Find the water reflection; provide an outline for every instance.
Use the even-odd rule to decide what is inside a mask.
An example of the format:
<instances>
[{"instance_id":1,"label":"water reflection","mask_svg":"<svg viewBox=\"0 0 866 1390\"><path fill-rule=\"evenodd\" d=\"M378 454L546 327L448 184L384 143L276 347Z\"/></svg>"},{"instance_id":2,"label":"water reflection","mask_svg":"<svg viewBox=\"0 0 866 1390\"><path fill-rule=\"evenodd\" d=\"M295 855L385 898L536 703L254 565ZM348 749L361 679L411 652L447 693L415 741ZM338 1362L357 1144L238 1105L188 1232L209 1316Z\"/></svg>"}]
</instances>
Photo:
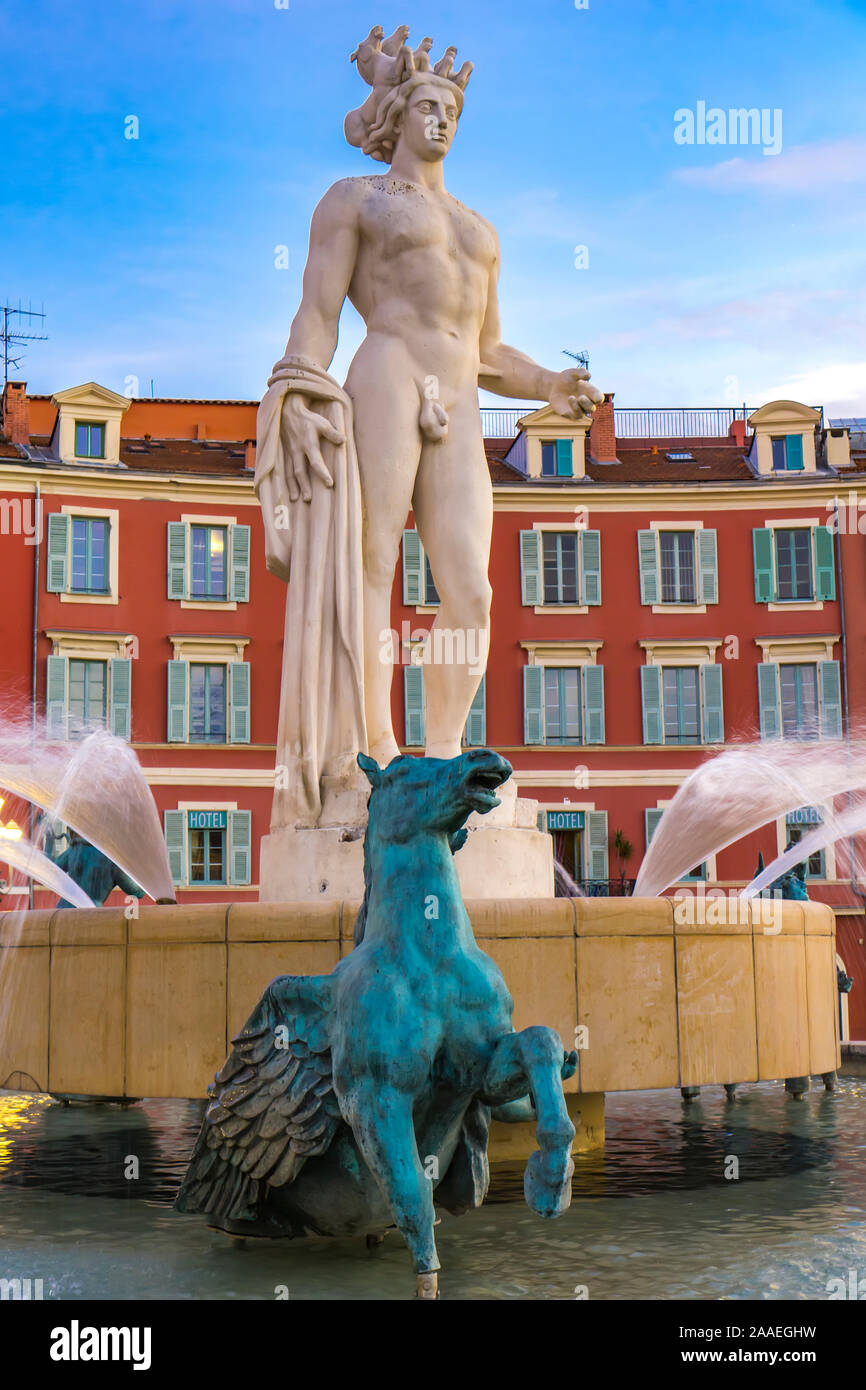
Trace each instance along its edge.
<instances>
[{"instance_id":1,"label":"water reflection","mask_svg":"<svg viewBox=\"0 0 866 1390\"><path fill-rule=\"evenodd\" d=\"M496 1170L488 1205L461 1220L444 1215L439 1231L444 1297L566 1299L583 1283L593 1298L826 1298L826 1281L855 1268L866 1277L866 1085L847 1078L834 1096L815 1091L802 1103L792 1101L779 1083L742 1088L732 1103L715 1087L685 1107L676 1091L608 1096L606 1149L577 1157L572 1209L557 1223L540 1222L523 1204L521 1168ZM53 1298L270 1298L277 1283L289 1283L292 1298L406 1298L408 1262L401 1238L389 1236L383 1254L369 1258L361 1241L260 1242L238 1251L194 1218L178 1216L170 1207L198 1129L202 1108L197 1102L149 1101L136 1106L62 1104L37 1096L0 1095L0 1264L45 1280Z\"/></svg>"}]
</instances>

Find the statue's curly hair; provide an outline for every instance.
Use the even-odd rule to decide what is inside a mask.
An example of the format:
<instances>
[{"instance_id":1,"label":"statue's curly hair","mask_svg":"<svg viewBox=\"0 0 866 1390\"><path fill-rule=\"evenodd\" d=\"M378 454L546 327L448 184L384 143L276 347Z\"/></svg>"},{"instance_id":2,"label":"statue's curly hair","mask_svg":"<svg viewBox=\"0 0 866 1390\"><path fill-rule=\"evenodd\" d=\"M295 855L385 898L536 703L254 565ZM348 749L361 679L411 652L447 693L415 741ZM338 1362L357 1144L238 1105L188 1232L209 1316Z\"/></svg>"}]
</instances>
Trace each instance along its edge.
<instances>
[{"instance_id":1,"label":"statue's curly hair","mask_svg":"<svg viewBox=\"0 0 866 1390\"><path fill-rule=\"evenodd\" d=\"M349 143L361 148L364 153L381 162L391 163L399 134L399 123L411 94L419 85L428 84L445 86L456 102L459 116L463 105L463 92L453 82L429 71L414 73L396 86L372 91L363 106L348 114L345 121L345 134Z\"/></svg>"}]
</instances>

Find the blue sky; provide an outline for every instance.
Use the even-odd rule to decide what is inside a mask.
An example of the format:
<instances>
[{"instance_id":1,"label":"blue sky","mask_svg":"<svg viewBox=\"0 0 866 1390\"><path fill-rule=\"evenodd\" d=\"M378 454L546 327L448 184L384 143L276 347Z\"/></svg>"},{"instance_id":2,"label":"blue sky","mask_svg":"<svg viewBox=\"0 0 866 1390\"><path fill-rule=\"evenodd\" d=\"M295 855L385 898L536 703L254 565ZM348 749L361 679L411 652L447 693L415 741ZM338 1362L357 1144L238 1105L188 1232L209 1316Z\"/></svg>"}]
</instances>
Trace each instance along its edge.
<instances>
[{"instance_id":1,"label":"blue sky","mask_svg":"<svg viewBox=\"0 0 866 1390\"><path fill-rule=\"evenodd\" d=\"M756 404L781 394L828 406L830 414L866 414L866 2L862 0L700 0L540 0L414 0L400 4L346 0L222 0L94 0L83 6L61 0L2 1L0 19L3 198L0 216L0 296L46 304L48 343L32 343L20 371L34 391L52 391L92 378L120 391L134 375L142 393L166 396L257 398L283 346L299 299L310 212L333 180L378 169L342 137L343 117L367 92L348 56L373 24L411 23L413 44L430 32L436 56L450 43L476 64L445 178L450 191L494 221L502 242L501 301L504 339L551 367L569 365L561 349L588 349L593 379L626 405ZM781 110L782 152L764 156L760 145L677 144L675 112L707 107ZM342 378L363 329L352 308L345 309L334 372ZM139 140L123 138L128 115L138 116ZM274 267L278 245L289 247L289 269ZM577 246L587 247L587 268L574 267Z\"/></svg>"}]
</instances>

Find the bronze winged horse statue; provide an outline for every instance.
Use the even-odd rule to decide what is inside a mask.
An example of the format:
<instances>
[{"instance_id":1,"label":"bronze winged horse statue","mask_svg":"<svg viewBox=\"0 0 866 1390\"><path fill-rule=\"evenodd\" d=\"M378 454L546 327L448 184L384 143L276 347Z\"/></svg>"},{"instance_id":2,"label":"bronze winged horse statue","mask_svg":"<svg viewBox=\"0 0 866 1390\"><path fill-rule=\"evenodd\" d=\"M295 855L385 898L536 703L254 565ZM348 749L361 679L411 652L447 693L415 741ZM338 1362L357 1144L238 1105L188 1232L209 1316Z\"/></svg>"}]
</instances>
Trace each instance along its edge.
<instances>
[{"instance_id":1,"label":"bronze winged horse statue","mask_svg":"<svg viewBox=\"0 0 866 1390\"><path fill-rule=\"evenodd\" d=\"M364 853L366 889L352 951L326 977L281 976L268 986L211 1087L209 1105L176 1205L180 1211L207 1213L212 1225L234 1236L378 1235L395 1222L408 1244L417 1274L417 1297L437 1298L439 1264L434 1236L435 1205L457 1214L482 1204L488 1187L487 1139L490 1119L535 1120L539 1146L527 1163L523 1187L530 1207L545 1218L558 1216L570 1205L573 1131L561 1083L575 1072L576 1057L547 1026L512 1029L513 1002L500 971L476 943L459 888L452 854L466 841L465 822L473 811L485 813L500 803L495 792L511 773L511 764L490 749L476 749L451 759L399 756L384 769L363 753L357 759L371 786Z\"/></svg>"}]
</instances>

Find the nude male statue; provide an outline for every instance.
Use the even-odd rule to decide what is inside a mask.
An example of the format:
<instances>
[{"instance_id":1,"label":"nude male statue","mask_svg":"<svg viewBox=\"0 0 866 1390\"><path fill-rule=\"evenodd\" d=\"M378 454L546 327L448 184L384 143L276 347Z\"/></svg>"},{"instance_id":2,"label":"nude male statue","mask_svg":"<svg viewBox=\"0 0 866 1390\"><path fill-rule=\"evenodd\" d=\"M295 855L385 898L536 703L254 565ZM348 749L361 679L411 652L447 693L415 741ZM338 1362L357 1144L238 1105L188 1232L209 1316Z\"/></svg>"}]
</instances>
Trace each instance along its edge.
<instances>
[{"instance_id":1,"label":"nude male statue","mask_svg":"<svg viewBox=\"0 0 866 1390\"><path fill-rule=\"evenodd\" d=\"M363 512L363 661L368 753L383 767L400 753L391 720L392 663L382 660L383 635L390 630L390 595L403 529L411 506L441 602L435 625L443 631L473 630L486 657L491 598L488 569L492 524L492 490L484 449L477 394L479 385L501 396L548 401L563 417L584 418L603 397L580 368L549 372L501 340L497 296L499 246L493 226L444 190L443 163L455 135L471 64L452 74L453 49L432 69L427 38L414 52L406 45L407 26L383 43L383 29L376 27L352 57L373 89L364 106L346 118L347 139L391 168L387 174L341 179L326 193L313 214L301 305L293 322L284 361L301 360L326 372L336 348L339 316L346 296L365 320L367 333L351 364L344 389L352 403ZM281 434L290 506L309 504L316 481L332 486L321 442L342 443L341 431L296 390L282 404ZM482 674L470 659L425 666L426 756L448 759L459 754L463 728Z\"/></svg>"}]
</instances>

